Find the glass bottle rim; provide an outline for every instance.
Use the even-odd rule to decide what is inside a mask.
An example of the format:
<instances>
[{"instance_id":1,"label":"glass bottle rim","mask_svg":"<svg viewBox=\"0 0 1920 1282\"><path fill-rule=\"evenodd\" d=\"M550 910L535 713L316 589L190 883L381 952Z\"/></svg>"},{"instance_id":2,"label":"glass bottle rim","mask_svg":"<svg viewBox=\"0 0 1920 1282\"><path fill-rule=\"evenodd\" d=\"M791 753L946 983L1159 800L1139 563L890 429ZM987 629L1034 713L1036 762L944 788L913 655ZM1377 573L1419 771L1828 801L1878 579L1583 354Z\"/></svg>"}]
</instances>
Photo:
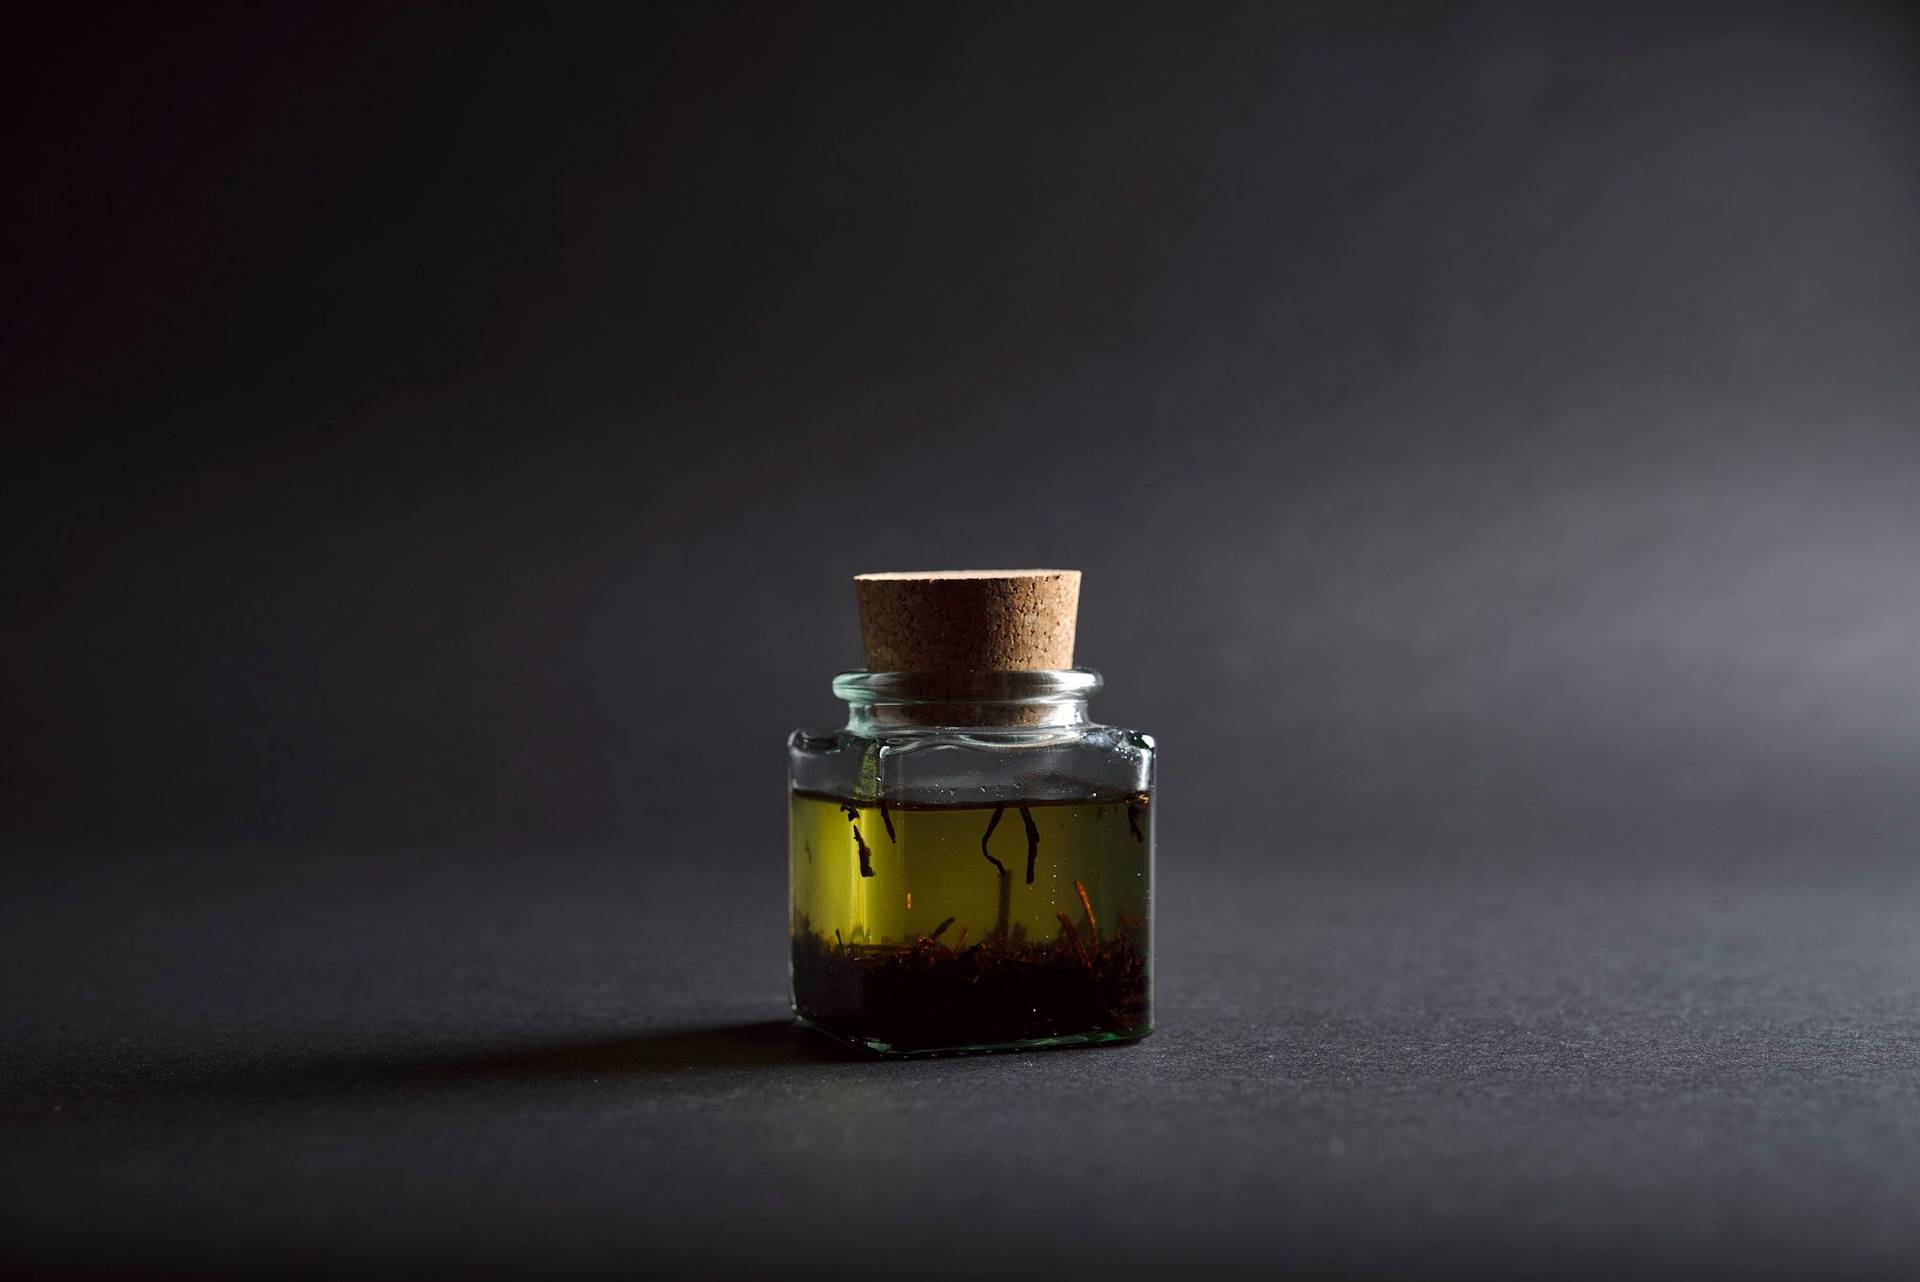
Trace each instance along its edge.
<instances>
[{"instance_id":1,"label":"glass bottle rim","mask_svg":"<svg viewBox=\"0 0 1920 1282\"><path fill-rule=\"evenodd\" d=\"M958 673L942 672L877 672L862 670L839 673L831 684L835 695L854 707L958 703L1040 705L1085 701L1104 687L1104 678L1093 668L1077 667L1066 669Z\"/></svg>"}]
</instances>

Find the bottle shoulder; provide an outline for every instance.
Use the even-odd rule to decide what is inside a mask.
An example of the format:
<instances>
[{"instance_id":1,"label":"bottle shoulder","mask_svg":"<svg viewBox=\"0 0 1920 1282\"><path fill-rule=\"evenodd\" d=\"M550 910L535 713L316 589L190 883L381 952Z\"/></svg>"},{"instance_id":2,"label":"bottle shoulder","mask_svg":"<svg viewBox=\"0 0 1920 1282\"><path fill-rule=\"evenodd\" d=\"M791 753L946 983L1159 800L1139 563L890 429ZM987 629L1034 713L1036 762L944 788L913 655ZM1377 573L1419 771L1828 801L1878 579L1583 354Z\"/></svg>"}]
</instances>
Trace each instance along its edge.
<instances>
[{"instance_id":1,"label":"bottle shoulder","mask_svg":"<svg viewBox=\"0 0 1920 1282\"><path fill-rule=\"evenodd\" d=\"M1062 747L1090 751L1157 752L1157 740L1148 732L1096 723L1083 723L1074 726L1018 729L958 727L927 727L884 732L862 731L847 727L802 727L790 733L787 746L791 754L817 754L881 748L891 753L920 752L958 747L981 753L1003 752L1013 756Z\"/></svg>"},{"instance_id":2,"label":"bottle shoulder","mask_svg":"<svg viewBox=\"0 0 1920 1282\"><path fill-rule=\"evenodd\" d=\"M1086 723L1065 727L1023 730L956 728L918 728L905 732L869 733L850 729L796 730L789 739L790 782L797 790L852 797L880 797L946 803L959 799L1079 799L1138 795L1151 790L1158 747L1151 735L1126 728Z\"/></svg>"}]
</instances>

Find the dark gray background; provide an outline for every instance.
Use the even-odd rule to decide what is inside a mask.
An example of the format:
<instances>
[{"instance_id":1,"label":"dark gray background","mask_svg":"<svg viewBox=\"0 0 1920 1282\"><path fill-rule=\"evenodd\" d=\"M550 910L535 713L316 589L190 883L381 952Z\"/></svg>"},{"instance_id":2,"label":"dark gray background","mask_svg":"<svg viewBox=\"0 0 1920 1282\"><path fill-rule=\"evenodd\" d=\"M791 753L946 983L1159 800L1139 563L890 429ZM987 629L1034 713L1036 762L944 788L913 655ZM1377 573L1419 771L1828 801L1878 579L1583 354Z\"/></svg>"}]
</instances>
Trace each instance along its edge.
<instances>
[{"instance_id":1,"label":"dark gray background","mask_svg":"<svg viewBox=\"0 0 1920 1282\"><path fill-rule=\"evenodd\" d=\"M1920 935L1914 840L1920 608L1920 20L1898 6L712 7L56 10L30 14L7 50L7 565L1 1260L39 1272L1089 1273L1211 1266L1358 1273L1899 1274L1920 1246ZM782 738L835 715L825 680L859 660L848 574L866 569L1013 564L1084 569L1081 657L1110 677L1098 713L1161 738L1160 1035L1136 1049L897 1066L845 1061L791 1040L783 1018Z\"/></svg>"}]
</instances>

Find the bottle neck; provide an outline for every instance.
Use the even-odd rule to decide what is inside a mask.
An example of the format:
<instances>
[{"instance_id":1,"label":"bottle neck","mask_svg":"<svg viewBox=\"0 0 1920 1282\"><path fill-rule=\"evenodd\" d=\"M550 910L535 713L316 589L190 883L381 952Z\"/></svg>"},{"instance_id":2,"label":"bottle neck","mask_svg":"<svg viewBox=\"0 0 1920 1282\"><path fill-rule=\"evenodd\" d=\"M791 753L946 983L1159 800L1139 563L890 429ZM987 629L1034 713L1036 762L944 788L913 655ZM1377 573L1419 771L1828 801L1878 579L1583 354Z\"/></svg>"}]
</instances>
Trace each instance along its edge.
<instances>
[{"instance_id":1,"label":"bottle neck","mask_svg":"<svg viewBox=\"0 0 1920 1282\"><path fill-rule=\"evenodd\" d=\"M894 673L856 672L840 674L833 683L834 692L849 704L848 728L858 733L896 733L930 729L1017 730L1071 727L1088 723L1088 699L1104 685L1101 676L1091 669L966 673Z\"/></svg>"}]
</instances>

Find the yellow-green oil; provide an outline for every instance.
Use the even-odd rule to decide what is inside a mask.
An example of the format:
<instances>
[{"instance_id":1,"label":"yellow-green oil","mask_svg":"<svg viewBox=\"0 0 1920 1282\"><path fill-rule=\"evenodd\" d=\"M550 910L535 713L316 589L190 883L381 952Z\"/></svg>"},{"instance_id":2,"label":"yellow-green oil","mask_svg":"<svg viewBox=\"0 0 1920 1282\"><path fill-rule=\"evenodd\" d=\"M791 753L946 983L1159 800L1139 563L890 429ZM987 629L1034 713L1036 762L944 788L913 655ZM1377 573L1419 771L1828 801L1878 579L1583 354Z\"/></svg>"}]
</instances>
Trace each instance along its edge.
<instances>
[{"instance_id":1,"label":"yellow-green oil","mask_svg":"<svg viewBox=\"0 0 1920 1282\"><path fill-rule=\"evenodd\" d=\"M1033 800L969 806L880 803L796 792L791 797L790 860L796 1009L812 1023L876 1049L904 1052L1111 1040L1142 1035L1150 1029L1151 819L1146 795L1069 802Z\"/></svg>"},{"instance_id":2,"label":"yellow-green oil","mask_svg":"<svg viewBox=\"0 0 1920 1282\"><path fill-rule=\"evenodd\" d=\"M1125 920L1145 924L1149 914L1148 814L1142 797L1100 802L1023 802L1000 807L876 805L796 792L791 799L790 870L794 925L845 943L911 943L951 920L939 938L952 947L963 934L971 941L985 940L1001 926L1002 882L1008 883L1004 927L1013 937L1046 941L1062 930L1057 915L1064 911L1079 927L1086 913L1077 887L1084 887L1101 935L1110 937ZM1026 883L1029 815L1035 835L1032 884ZM865 844L870 875L863 875L860 845Z\"/></svg>"}]
</instances>

